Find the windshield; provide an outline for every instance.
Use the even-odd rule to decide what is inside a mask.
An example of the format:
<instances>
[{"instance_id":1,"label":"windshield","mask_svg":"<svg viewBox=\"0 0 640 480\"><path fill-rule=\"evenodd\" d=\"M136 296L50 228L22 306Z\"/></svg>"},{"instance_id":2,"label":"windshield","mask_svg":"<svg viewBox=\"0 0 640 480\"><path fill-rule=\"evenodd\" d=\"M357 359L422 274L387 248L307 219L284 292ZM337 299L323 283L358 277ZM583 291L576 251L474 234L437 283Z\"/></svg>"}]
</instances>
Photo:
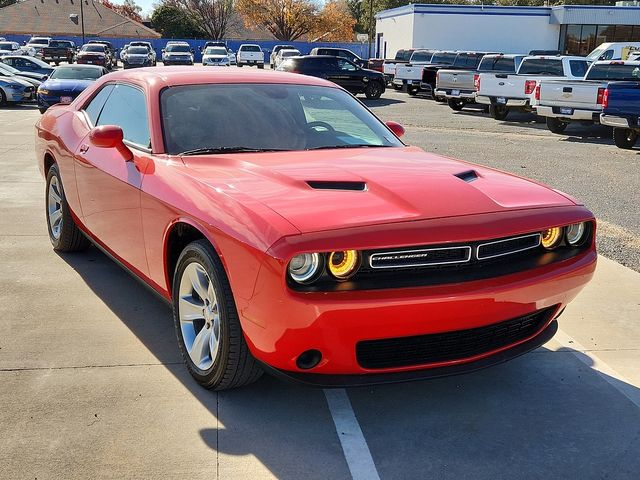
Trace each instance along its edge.
<instances>
[{"instance_id":1,"label":"windshield","mask_svg":"<svg viewBox=\"0 0 640 480\"><path fill-rule=\"evenodd\" d=\"M475 69L483 56L482 54L459 54L456 58L453 64L454 66L458 67Z\"/></svg>"},{"instance_id":2,"label":"windshield","mask_svg":"<svg viewBox=\"0 0 640 480\"><path fill-rule=\"evenodd\" d=\"M515 72L515 62L513 57L495 56L484 56L479 65L478 71L485 72L493 71L506 72Z\"/></svg>"},{"instance_id":3,"label":"windshield","mask_svg":"<svg viewBox=\"0 0 640 480\"><path fill-rule=\"evenodd\" d=\"M174 44L166 47L166 51L168 52L179 53L190 53L190 46L188 45L178 45Z\"/></svg>"},{"instance_id":4,"label":"windshield","mask_svg":"<svg viewBox=\"0 0 640 480\"><path fill-rule=\"evenodd\" d=\"M49 39L43 38L37 38L35 39L31 39L29 42L29 44L42 45L48 45L49 41Z\"/></svg>"},{"instance_id":5,"label":"windshield","mask_svg":"<svg viewBox=\"0 0 640 480\"><path fill-rule=\"evenodd\" d=\"M431 63L433 64L452 65L456 58L457 54L453 52L436 52L431 59Z\"/></svg>"},{"instance_id":6,"label":"windshield","mask_svg":"<svg viewBox=\"0 0 640 480\"><path fill-rule=\"evenodd\" d=\"M640 66L636 64L636 65L623 64L619 63L620 64L597 64L591 67L585 78L587 80L603 80L626 81L636 81L640 80Z\"/></svg>"},{"instance_id":7,"label":"windshield","mask_svg":"<svg viewBox=\"0 0 640 480\"><path fill-rule=\"evenodd\" d=\"M592 52L588 54L586 58L589 60L598 60L608 48L611 48L610 43L609 45L605 44L602 44L594 49Z\"/></svg>"},{"instance_id":8,"label":"windshield","mask_svg":"<svg viewBox=\"0 0 640 480\"><path fill-rule=\"evenodd\" d=\"M12 51L13 49L14 44L10 42L0 42L0 50L5 50Z\"/></svg>"},{"instance_id":9,"label":"windshield","mask_svg":"<svg viewBox=\"0 0 640 480\"><path fill-rule=\"evenodd\" d=\"M104 53L105 51L105 47L101 45L91 44L93 45L84 45L81 50L81 51L86 52L93 52Z\"/></svg>"},{"instance_id":10,"label":"windshield","mask_svg":"<svg viewBox=\"0 0 640 480\"><path fill-rule=\"evenodd\" d=\"M405 61L409 61L410 58L413 52L412 50L398 50L397 54L396 52L395 60Z\"/></svg>"},{"instance_id":11,"label":"windshield","mask_svg":"<svg viewBox=\"0 0 640 480\"><path fill-rule=\"evenodd\" d=\"M564 75L562 63L562 59L551 59L533 58L531 59L525 59L522 63L518 72L519 75L527 74L528 75L539 75L560 76Z\"/></svg>"},{"instance_id":12,"label":"windshield","mask_svg":"<svg viewBox=\"0 0 640 480\"><path fill-rule=\"evenodd\" d=\"M411 57L411 62L428 62L432 59L433 55L433 52L425 51L415 51Z\"/></svg>"},{"instance_id":13,"label":"windshield","mask_svg":"<svg viewBox=\"0 0 640 480\"><path fill-rule=\"evenodd\" d=\"M281 52L281 56L284 57L299 56L300 54L300 52L296 50L284 50Z\"/></svg>"},{"instance_id":14,"label":"windshield","mask_svg":"<svg viewBox=\"0 0 640 480\"><path fill-rule=\"evenodd\" d=\"M255 45L245 45L240 47L242 51L255 52L260 52L261 50L259 46Z\"/></svg>"},{"instance_id":15,"label":"windshield","mask_svg":"<svg viewBox=\"0 0 640 480\"><path fill-rule=\"evenodd\" d=\"M145 47L130 47L126 50L128 54L141 55L145 55L149 53L149 50Z\"/></svg>"},{"instance_id":16,"label":"windshield","mask_svg":"<svg viewBox=\"0 0 640 480\"><path fill-rule=\"evenodd\" d=\"M160 101L166 153L173 154L201 149L300 150L320 148L370 147L399 146L403 145L381 122L350 94L340 89L328 87L276 84L206 84L177 86L163 90Z\"/></svg>"},{"instance_id":17,"label":"windshield","mask_svg":"<svg viewBox=\"0 0 640 480\"><path fill-rule=\"evenodd\" d=\"M57 67L50 76L50 79L65 79L88 80L94 80L102 76L102 69L98 67L66 66L61 67Z\"/></svg>"},{"instance_id":18,"label":"windshield","mask_svg":"<svg viewBox=\"0 0 640 480\"><path fill-rule=\"evenodd\" d=\"M225 56L228 55L227 51L225 48L219 47L210 47L205 50L204 54L207 55L221 55Z\"/></svg>"}]
</instances>

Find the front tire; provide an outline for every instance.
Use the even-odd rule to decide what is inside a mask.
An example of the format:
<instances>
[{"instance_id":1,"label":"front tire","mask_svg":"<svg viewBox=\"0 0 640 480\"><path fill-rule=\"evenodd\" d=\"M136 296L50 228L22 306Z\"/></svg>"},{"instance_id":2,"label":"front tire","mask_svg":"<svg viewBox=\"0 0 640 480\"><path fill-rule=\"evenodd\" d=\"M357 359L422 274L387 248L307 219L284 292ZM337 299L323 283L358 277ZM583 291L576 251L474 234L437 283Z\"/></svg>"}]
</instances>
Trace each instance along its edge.
<instances>
[{"instance_id":1,"label":"front tire","mask_svg":"<svg viewBox=\"0 0 640 480\"><path fill-rule=\"evenodd\" d=\"M54 163L47 173L46 190L46 215L49 237L54 249L61 252L72 252L84 250L91 244L76 224L74 220L65 197L58 166Z\"/></svg>"},{"instance_id":2,"label":"front tire","mask_svg":"<svg viewBox=\"0 0 640 480\"><path fill-rule=\"evenodd\" d=\"M3 90L0 87L0 106L3 106L7 104L7 101L6 96Z\"/></svg>"},{"instance_id":3,"label":"front tire","mask_svg":"<svg viewBox=\"0 0 640 480\"><path fill-rule=\"evenodd\" d=\"M264 64L258 64L258 69L264 69Z\"/></svg>"},{"instance_id":4,"label":"front tire","mask_svg":"<svg viewBox=\"0 0 640 480\"><path fill-rule=\"evenodd\" d=\"M407 93L412 96L416 96L418 94L419 90L419 89L414 87L410 87L407 89Z\"/></svg>"},{"instance_id":5,"label":"front tire","mask_svg":"<svg viewBox=\"0 0 640 480\"><path fill-rule=\"evenodd\" d=\"M564 132L568 125L568 122L564 122L556 118L552 117L547 117L546 122L547 128L553 133L560 134Z\"/></svg>"},{"instance_id":6,"label":"front tire","mask_svg":"<svg viewBox=\"0 0 640 480\"><path fill-rule=\"evenodd\" d=\"M221 262L211 245L203 239L188 244L179 257L173 282L173 316L180 351L189 372L199 384L208 389L223 390L242 386L253 382L261 376L263 371L251 354L244 338L230 285Z\"/></svg>"},{"instance_id":7,"label":"front tire","mask_svg":"<svg viewBox=\"0 0 640 480\"><path fill-rule=\"evenodd\" d=\"M489 108L489 112L492 117L493 118L497 120L504 120L507 118L509 111L507 107L506 106L498 105L491 105Z\"/></svg>"},{"instance_id":8,"label":"front tire","mask_svg":"<svg viewBox=\"0 0 640 480\"><path fill-rule=\"evenodd\" d=\"M614 128L613 135L614 140L615 144L618 148L625 149L631 149L635 146L638 136L636 132L630 129L618 128Z\"/></svg>"}]
</instances>

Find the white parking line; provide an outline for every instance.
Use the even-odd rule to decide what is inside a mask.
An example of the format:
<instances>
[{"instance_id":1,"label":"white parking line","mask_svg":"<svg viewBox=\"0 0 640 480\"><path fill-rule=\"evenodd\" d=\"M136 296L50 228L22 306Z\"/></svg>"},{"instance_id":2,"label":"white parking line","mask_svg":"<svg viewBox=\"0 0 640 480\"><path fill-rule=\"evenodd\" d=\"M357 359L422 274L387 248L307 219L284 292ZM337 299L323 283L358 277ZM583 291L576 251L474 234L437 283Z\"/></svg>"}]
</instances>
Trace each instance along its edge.
<instances>
[{"instance_id":1,"label":"white parking line","mask_svg":"<svg viewBox=\"0 0 640 480\"><path fill-rule=\"evenodd\" d=\"M553 338L565 348L570 349L572 352L581 362L595 370L601 377L625 396L638 407L640 407L640 390L630 381L616 371L606 363L589 351L581 344L561 330L559 330Z\"/></svg>"},{"instance_id":2,"label":"white parking line","mask_svg":"<svg viewBox=\"0 0 640 480\"><path fill-rule=\"evenodd\" d=\"M351 476L355 480L379 480L379 476L369 449L346 392L344 389L326 389L324 392L329 407Z\"/></svg>"}]
</instances>

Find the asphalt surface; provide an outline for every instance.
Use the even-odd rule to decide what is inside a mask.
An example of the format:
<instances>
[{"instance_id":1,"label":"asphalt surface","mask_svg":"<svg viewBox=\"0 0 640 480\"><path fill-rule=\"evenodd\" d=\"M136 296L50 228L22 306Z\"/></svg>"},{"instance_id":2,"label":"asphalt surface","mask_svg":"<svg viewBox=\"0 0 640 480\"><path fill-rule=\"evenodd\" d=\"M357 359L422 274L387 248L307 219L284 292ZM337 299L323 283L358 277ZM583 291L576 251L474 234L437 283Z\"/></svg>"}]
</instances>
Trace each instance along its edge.
<instances>
[{"instance_id":1,"label":"asphalt surface","mask_svg":"<svg viewBox=\"0 0 640 480\"><path fill-rule=\"evenodd\" d=\"M599 221L598 248L601 253L640 272L640 144L632 151L618 149L612 141L612 130L606 127L571 124L562 135L552 134L543 122L538 122L533 114L513 112L505 121L496 121L478 108L469 108L456 113L445 104L439 104L425 97L412 97L407 94L388 89L380 101L365 101L377 115L386 120L398 121L407 128L406 142L440 154L496 168L545 183L577 198L593 211Z\"/></svg>"},{"instance_id":2,"label":"asphalt surface","mask_svg":"<svg viewBox=\"0 0 640 480\"><path fill-rule=\"evenodd\" d=\"M179 357L169 308L95 248L81 254L63 255L54 253L47 237L44 212L44 183L37 170L33 150L33 125L40 114L31 106L0 110L0 479L168 478L247 479L470 479L521 478L637 479L640 468L640 274L602 257L594 279L560 317L560 332L546 346L503 365L472 374L423 382L326 391L289 384L266 375L251 387L218 393L203 390L190 378ZM408 127L407 141L440 152L540 178L585 200L600 218L637 236L637 209L631 198L633 165L637 165L636 152L620 152L608 143L584 144L553 136L531 124L504 125L479 115L451 114L448 107L390 92L373 108L382 118L400 121ZM577 187L592 181L590 189Z\"/></svg>"}]
</instances>

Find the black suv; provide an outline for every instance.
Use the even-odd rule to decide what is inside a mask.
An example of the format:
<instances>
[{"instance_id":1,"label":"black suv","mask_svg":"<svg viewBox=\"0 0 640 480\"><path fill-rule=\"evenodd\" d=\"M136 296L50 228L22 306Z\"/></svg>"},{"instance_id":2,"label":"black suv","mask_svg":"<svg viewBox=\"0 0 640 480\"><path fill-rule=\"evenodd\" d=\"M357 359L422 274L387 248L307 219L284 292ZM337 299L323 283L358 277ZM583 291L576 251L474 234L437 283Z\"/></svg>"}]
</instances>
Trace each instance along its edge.
<instances>
[{"instance_id":1,"label":"black suv","mask_svg":"<svg viewBox=\"0 0 640 480\"><path fill-rule=\"evenodd\" d=\"M378 99L385 90L385 78L381 72L365 69L344 58L332 56L307 56L291 57L287 59L279 66L277 70L308 75L327 79L339 85L353 94L364 93L368 99Z\"/></svg>"},{"instance_id":2,"label":"black suv","mask_svg":"<svg viewBox=\"0 0 640 480\"><path fill-rule=\"evenodd\" d=\"M332 56L337 57L344 58L354 63L359 66L364 68L368 66L368 61L363 59L350 50L342 48L316 47L311 50L310 55L317 56Z\"/></svg>"}]
</instances>

